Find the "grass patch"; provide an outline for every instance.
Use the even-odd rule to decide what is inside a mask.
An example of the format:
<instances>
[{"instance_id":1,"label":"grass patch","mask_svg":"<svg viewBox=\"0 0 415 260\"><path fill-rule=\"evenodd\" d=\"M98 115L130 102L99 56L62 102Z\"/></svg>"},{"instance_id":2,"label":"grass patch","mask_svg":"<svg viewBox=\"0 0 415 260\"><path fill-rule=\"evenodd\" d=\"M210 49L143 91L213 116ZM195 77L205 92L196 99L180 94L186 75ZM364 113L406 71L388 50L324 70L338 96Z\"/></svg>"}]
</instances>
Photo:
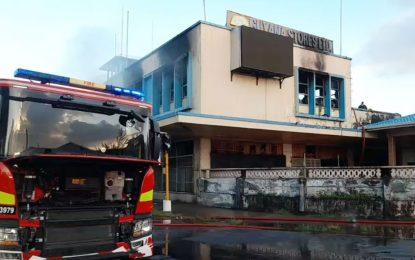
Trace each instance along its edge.
<instances>
[{"instance_id":1,"label":"grass patch","mask_svg":"<svg viewBox=\"0 0 415 260\"><path fill-rule=\"evenodd\" d=\"M296 229L295 230L300 232L317 233L325 233L336 234L340 234L345 232L343 228L341 226L337 225L298 225Z\"/></svg>"},{"instance_id":2,"label":"grass patch","mask_svg":"<svg viewBox=\"0 0 415 260\"><path fill-rule=\"evenodd\" d=\"M315 199L326 200L340 200L351 201L368 202L372 202L381 200L383 198L381 198L377 196L372 196L365 194L321 194Z\"/></svg>"},{"instance_id":3,"label":"grass patch","mask_svg":"<svg viewBox=\"0 0 415 260\"><path fill-rule=\"evenodd\" d=\"M159 220L168 219L177 219L182 217L182 215L181 214L177 214L170 212L166 212L158 210L155 209L153 212L153 217L156 219L161 219Z\"/></svg>"}]
</instances>

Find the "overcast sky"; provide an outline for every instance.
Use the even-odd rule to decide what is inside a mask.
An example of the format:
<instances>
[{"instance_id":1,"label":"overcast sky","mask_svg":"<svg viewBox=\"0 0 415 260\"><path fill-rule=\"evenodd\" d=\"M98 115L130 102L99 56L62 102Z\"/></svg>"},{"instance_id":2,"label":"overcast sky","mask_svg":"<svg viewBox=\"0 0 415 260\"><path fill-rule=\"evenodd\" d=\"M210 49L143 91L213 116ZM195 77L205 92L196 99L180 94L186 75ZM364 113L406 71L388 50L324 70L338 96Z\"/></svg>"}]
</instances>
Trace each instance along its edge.
<instances>
[{"instance_id":1,"label":"overcast sky","mask_svg":"<svg viewBox=\"0 0 415 260\"><path fill-rule=\"evenodd\" d=\"M0 77L12 77L14 70L19 67L60 74L96 81L103 79L103 74L97 68L116 54L120 54L121 10L130 10L129 55L135 57L141 57L199 20L203 19L203 0L66 0L0 0ZM343 43L342 54L352 58L352 103L355 107L363 100L372 109L408 114L415 113L415 80L411 77L415 77L415 0L343 0ZM339 54L339 12L340 0L206 0L207 20L215 24L225 25L226 10L231 10L296 29L328 38L334 41L335 53ZM117 50L115 50L115 37L117 33Z\"/></svg>"}]
</instances>

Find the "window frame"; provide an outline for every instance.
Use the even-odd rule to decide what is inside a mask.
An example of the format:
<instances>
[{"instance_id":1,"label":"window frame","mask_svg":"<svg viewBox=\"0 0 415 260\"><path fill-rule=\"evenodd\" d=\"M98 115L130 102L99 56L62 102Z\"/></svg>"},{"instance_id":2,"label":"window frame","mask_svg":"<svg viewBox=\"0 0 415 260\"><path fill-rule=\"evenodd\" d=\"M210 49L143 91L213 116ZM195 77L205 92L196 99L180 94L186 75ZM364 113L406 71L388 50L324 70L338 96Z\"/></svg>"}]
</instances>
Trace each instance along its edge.
<instances>
[{"instance_id":1,"label":"window frame","mask_svg":"<svg viewBox=\"0 0 415 260\"><path fill-rule=\"evenodd\" d=\"M300 80L300 76L298 79L298 89L297 102L302 105L309 105L310 101L309 97L310 97L310 78L308 75L306 76L307 82L301 82ZM306 98L306 103L300 102L300 94L304 95L303 100L305 96ZM300 85L304 87L305 87L306 92L300 92Z\"/></svg>"},{"instance_id":2,"label":"window frame","mask_svg":"<svg viewBox=\"0 0 415 260\"><path fill-rule=\"evenodd\" d=\"M190 52L185 52L179 56L173 61L143 75L143 88L145 97L144 98L145 100L153 105L153 115L156 119L166 113L188 110L192 109L192 57ZM163 77L167 68L172 67L172 77L173 85L164 86ZM155 85L157 84L156 74L161 71L162 75L162 82L161 93L156 93ZM186 79L186 84L183 84L183 74ZM157 102L160 95L162 99L160 104ZM165 101L169 103L169 106L163 102L163 96ZM164 106L166 109L161 110ZM174 107L170 107L172 103Z\"/></svg>"},{"instance_id":3,"label":"window frame","mask_svg":"<svg viewBox=\"0 0 415 260\"><path fill-rule=\"evenodd\" d=\"M339 109L340 111L340 103L342 87L341 86L341 81L337 79L339 78L333 77L331 79L330 85L331 83L330 93L330 103L332 109ZM333 80L338 82L339 84L335 86L337 87L335 88L334 89ZM337 106L334 106L332 105L336 103L337 103ZM331 91L337 91L334 94ZM336 98L336 93L337 92L337 96ZM333 102L333 101L337 101L338 102Z\"/></svg>"},{"instance_id":4,"label":"window frame","mask_svg":"<svg viewBox=\"0 0 415 260\"><path fill-rule=\"evenodd\" d=\"M179 70L177 75L179 80L178 79L180 86L180 97L182 101L188 96L188 76L189 78L188 72L189 60L189 55L186 53L177 59L174 64L175 68L177 67Z\"/></svg>"},{"instance_id":5,"label":"window frame","mask_svg":"<svg viewBox=\"0 0 415 260\"><path fill-rule=\"evenodd\" d=\"M174 103L174 98L175 94L174 91L175 93L174 88L174 75L173 78L169 85L169 99L170 103Z\"/></svg>"},{"instance_id":6,"label":"window frame","mask_svg":"<svg viewBox=\"0 0 415 260\"><path fill-rule=\"evenodd\" d=\"M296 92L295 96L296 108L296 117L302 117L328 120L337 121L345 121L346 117L346 96L345 77L340 75L325 73L326 72L316 71L300 67L297 67L295 71L295 85ZM308 98L308 113L300 111L300 106L307 105L300 103L299 96L301 94L300 89L300 72L311 73L312 75L312 83L310 87L309 85ZM317 92L316 77L318 76L323 76L323 89L324 95L323 99L322 106L317 105L317 100L320 96L316 96ZM338 108L332 108L332 84L333 80L339 80L338 88L339 86L338 95ZM319 115L317 109L315 109L320 107L324 107L324 111L323 115ZM334 110L338 110L338 115L333 115Z\"/></svg>"}]
</instances>

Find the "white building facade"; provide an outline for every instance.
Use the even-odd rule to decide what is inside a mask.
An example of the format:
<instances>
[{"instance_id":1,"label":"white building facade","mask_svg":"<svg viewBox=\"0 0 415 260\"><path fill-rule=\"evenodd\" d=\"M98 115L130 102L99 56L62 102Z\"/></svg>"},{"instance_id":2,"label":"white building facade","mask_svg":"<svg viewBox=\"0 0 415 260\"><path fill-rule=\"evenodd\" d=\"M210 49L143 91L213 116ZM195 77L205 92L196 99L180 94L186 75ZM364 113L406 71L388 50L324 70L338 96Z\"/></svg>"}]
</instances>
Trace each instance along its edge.
<instances>
[{"instance_id":1,"label":"white building facade","mask_svg":"<svg viewBox=\"0 0 415 260\"><path fill-rule=\"evenodd\" d=\"M362 140L362 132L359 124L366 111L351 108L351 59L332 53L332 42L327 39L285 28L277 34L278 25L234 13L228 13L228 26L221 26L204 22L198 22L110 79L109 83L122 84L143 90L146 100L153 105L153 114L163 130L171 135L173 142L171 154L171 187L173 191L194 194L196 189L196 180L204 169L220 168L294 167L306 165L311 166L351 166L359 164ZM240 69L234 69L235 53L254 51L253 59L264 56L268 63L276 61L266 56L272 48L273 37L291 38L291 45L283 46L293 53L286 55L280 52L281 59L276 66L289 67L289 73L260 68L265 67L260 60L253 60L254 66L244 64ZM235 44L235 32L241 28L237 25L248 26L246 30L260 36L243 45ZM373 143L373 149L377 149L376 133L365 133L366 143ZM271 40L262 47L261 37L267 37ZM238 63L247 62L243 53ZM373 156L374 163L383 159ZM159 182L160 189L164 183Z\"/></svg>"}]
</instances>

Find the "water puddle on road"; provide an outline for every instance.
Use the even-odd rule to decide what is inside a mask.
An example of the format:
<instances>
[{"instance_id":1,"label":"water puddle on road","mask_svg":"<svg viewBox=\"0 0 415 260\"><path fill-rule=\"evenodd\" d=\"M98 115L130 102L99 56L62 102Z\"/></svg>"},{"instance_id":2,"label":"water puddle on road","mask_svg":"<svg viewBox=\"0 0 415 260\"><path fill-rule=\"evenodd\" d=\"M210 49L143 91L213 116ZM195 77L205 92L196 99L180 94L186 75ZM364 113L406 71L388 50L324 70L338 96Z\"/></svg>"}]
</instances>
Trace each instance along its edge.
<instances>
[{"instance_id":1,"label":"water puddle on road","mask_svg":"<svg viewBox=\"0 0 415 260\"><path fill-rule=\"evenodd\" d=\"M242 221L242 225L274 228L280 230L313 233L342 234L368 236L372 236L386 238L411 239L415 239L415 225L366 225L350 223L350 224L317 223L312 223L268 222L246 221Z\"/></svg>"},{"instance_id":2,"label":"water puddle on road","mask_svg":"<svg viewBox=\"0 0 415 260\"><path fill-rule=\"evenodd\" d=\"M380 224L358 224L353 222L340 224L327 222L323 223L315 222L303 222L281 221L270 221L238 220L202 219L204 220L188 218L190 219L179 219L170 221L167 223L178 224L198 224L236 226L243 228L258 227L263 229L287 231L304 232L309 233L342 234L353 235L370 236L386 238L411 239L415 239L415 225L402 225ZM162 221L156 221L156 223L162 223Z\"/></svg>"},{"instance_id":3,"label":"water puddle on road","mask_svg":"<svg viewBox=\"0 0 415 260\"><path fill-rule=\"evenodd\" d=\"M369 236L353 234L356 226L341 227L349 229L347 233L331 234L320 233L324 227L315 227L311 231L309 227L298 227L298 231L256 230L222 229L166 228L156 227L154 234L155 247L154 251L155 255L154 259L200 259L204 260L213 259L415 259L415 240L394 238L389 237L390 231L384 231L383 227L374 227L368 231ZM402 237L409 238L401 232ZM325 227L329 229L334 229L334 227ZM371 237L371 233L378 235ZM408 236L412 236L409 231Z\"/></svg>"}]
</instances>

